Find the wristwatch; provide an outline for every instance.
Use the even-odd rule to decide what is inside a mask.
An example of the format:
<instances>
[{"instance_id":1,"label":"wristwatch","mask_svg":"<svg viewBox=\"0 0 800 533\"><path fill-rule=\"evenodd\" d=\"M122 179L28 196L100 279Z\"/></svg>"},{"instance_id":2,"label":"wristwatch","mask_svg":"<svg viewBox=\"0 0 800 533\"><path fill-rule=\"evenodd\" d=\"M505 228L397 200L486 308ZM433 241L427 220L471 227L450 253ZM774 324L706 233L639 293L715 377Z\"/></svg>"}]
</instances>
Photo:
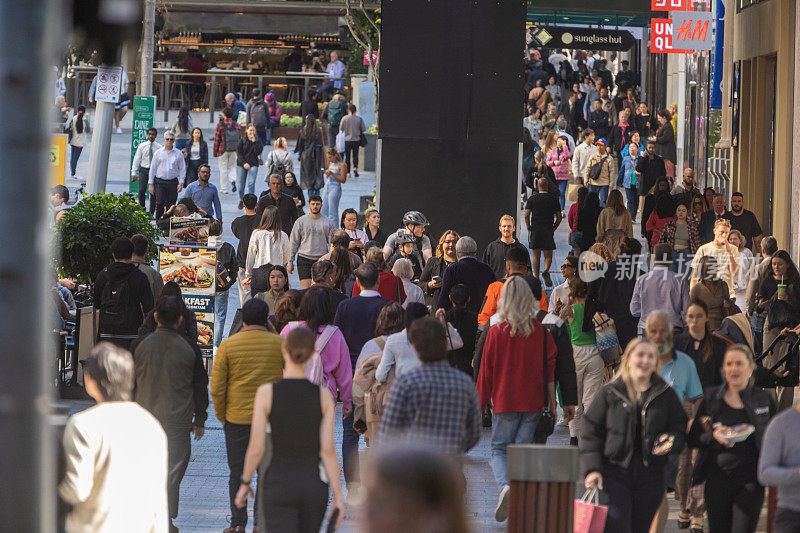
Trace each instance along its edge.
<instances>
[{"instance_id":1,"label":"wristwatch","mask_svg":"<svg viewBox=\"0 0 800 533\"><path fill-rule=\"evenodd\" d=\"M249 486L251 482L251 480L245 480L243 476L240 476L240 481L242 485L247 485Z\"/></svg>"}]
</instances>

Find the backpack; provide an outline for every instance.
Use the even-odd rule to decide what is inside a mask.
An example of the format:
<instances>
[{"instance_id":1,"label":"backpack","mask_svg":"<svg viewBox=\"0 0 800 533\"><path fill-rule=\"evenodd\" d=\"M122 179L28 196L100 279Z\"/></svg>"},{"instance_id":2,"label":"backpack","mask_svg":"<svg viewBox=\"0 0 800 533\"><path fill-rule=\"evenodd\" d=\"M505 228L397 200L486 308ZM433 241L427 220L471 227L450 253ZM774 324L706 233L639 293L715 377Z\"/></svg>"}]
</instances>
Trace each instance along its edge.
<instances>
[{"instance_id":1,"label":"backpack","mask_svg":"<svg viewBox=\"0 0 800 533\"><path fill-rule=\"evenodd\" d=\"M324 374L321 353L333 335L338 329L336 326L326 325L321 333L318 334L315 343L315 350L305 366L306 378L313 383L321 387L328 387L328 380ZM299 322L293 321L288 324L290 330L300 326Z\"/></svg>"},{"instance_id":2,"label":"backpack","mask_svg":"<svg viewBox=\"0 0 800 533\"><path fill-rule=\"evenodd\" d=\"M262 128L266 126L267 122L267 114L266 105L263 101L257 100L251 108L250 113L251 118L251 122L254 126L258 128Z\"/></svg>"},{"instance_id":3,"label":"backpack","mask_svg":"<svg viewBox=\"0 0 800 533\"><path fill-rule=\"evenodd\" d=\"M588 171L587 176L590 181L594 180L596 181L599 177L601 173L603 165L605 160L610 156L606 155L596 162L590 167Z\"/></svg>"},{"instance_id":4,"label":"backpack","mask_svg":"<svg viewBox=\"0 0 800 533\"><path fill-rule=\"evenodd\" d=\"M270 174L280 174L281 176L285 176L287 172L287 168L286 161L288 157L292 157L288 153L284 152L284 156L283 161L279 161L275 151L270 152L270 158L272 161L272 169Z\"/></svg>"},{"instance_id":5,"label":"backpack","mask_svg":"<svg viewBox=\"0 0 800 533\"><path fill-rule=\"evenodd\" d=\"M224 134L224 148L226 152L232 152L236 151L238 143L240 139L240 134L235 124L229 128L223 122Z\"/></svg>"},{"instance_id":6,"label":"backpack","mask_svg":"<svg viewBox=\"0 0 800 533\"><path fill-rule=\"evenodd\" d=\"M130 289L128 281L131 274L129 274L124 278L115 282L110 281L104 285L99 304L100 320L104 326L109 326L116 327L124 325L127 321L131 299L130 294Z\"/></svg>"},{"instance_id":7,"label":"backpack","mask_svg":"<svg viewBox=\"0 0 800 533\"><path fill-rule=\"evenodd\" d=\"M345 114L345 104L338 100L332 100L328 107L328 120L329 124L339 127L341 121Z\"/></svg>"}]
</instances>

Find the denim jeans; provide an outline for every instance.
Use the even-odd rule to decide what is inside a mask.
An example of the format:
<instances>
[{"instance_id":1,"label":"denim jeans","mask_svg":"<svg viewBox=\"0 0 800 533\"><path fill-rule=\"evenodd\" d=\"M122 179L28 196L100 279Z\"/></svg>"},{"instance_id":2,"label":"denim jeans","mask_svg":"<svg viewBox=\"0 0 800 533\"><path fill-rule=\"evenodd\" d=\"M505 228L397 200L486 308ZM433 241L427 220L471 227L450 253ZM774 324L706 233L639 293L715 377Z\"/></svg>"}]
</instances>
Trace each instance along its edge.
<instances>
[{"instance_id":1,"label":"denim jeans","mask_svg":"<svg viewBox=\"0 0 800 533\"><path fill-rule=\"evenodd\" d=\"M245 170L244 167L236 165L236 179L237 191L241 200L246 193L254 194L256 181L258 170L258 166L251 166L249 170Z\"/></svg>"},{"instance_id":2,"label":"denim jeans","mask_svg":"<svg viewBox=\"0 0 800 533\"><path fill-rule=\"evenodd\" d=\"M274 128L280 126L280 120L275 120L270 118L267 126L267 130L266 141L265 146L272 142L272 133Z\"/></svg>"},{"instance_id":3,"label":"denim jeans","mask_svg":"<svg viewBox=\"0 0 800 533\"><path fill-rule=\"evenodd\" d=\"M559 201L562 211L566 210L565 209L566 199L567 188L568 189L569 180L558 180L557 183L559 190Z\"/></svg>"},{"instance_id":4,"label":"denim jeans","mask_svg":"<svg viewBox=\"0 0 800 533\"><path fill-rule=\"evenodd\" d=\"M352 411L348 417L343 418L343 423L342 446L341 444L343 470L346 483L359 482L359 454L358 450L359 438L359 434L353 429L354 415Z\"/></svg>"},{"instance_id":5,"label":"denim jeans","mask_svg":"<svg viewBox=\"0 0 800 533\"><path fill-rule=\"evenodd\" d=\"M588 187L591 192L596 192L600 198L601 205L605 204L609 191L609 186L598 186L590 184Z\"/></svg>"},{"instance_id":6,"label":"denim jeans","mask_svg":"<svg viewBox=\"0 0 800 533\"><path fill-rule=\"evenodd\" d=\"M256 128L257 137L261 143L263 147L267 145L268 143L268 135L267 131L268 125L266 125L262 128Z\"/></svg>"},{"instance_id":7,"label":"denim jeans","mask_svg":"<svg viewBox=\"0 0 800 533\"><path fill-rule=\"evenodd\" d=\"M325 195L323 200L321 215L328 217L338 228L339 222L338 217L339 205L342 193L341 183L334 178L328 178L325 189Z\"/></svg>"},{"instance_id":8,"label":"denim jeans","mask_svg":"<svg viewBox=\"0 0 800 533\"><path fill-rule=\"evenodd\" d=\"M673 255L673 261L670 270L680 275L684 278L687 278L692 259L691 250L687 248L683 249L674 250Z\"/></svg>"},{"instance_id":9,"label":"denim jeans","mask_svg":"<svg viewBox=\"0 0 800 533\"><path fill-rule=\"evenodd\" d=\"M511 412L507 413L492 413L492 438L491 443L492 455L490 462L497 484L500 489L509 484L506 465L506 453L507 445L515 443L528 444L533 443L534 435L541 413L523 412Z\"/></svg>"},{"instance_id":10,"label":"denim jeans","mask_svg":"<svg viewBox=\"0 0 800 533\"><path fill-rule=\"evenodd\" d=\"M215 292L214 327L214 346L219 346L223 338L223 334L226 322L228 304L229 290Z\"/></svg>"},{"instance_id":11,"label":"denim jeans","mask_svg":"<svg viewBox=\"0 0 800 533\"><path fill-rule=\"evenodd\" d=\"M638 204L639 200L637 187L627 187L625 188L627 204L627 208L630 213L633 221L634 220L638 211Z\"/></svg>"},{"instance_id":12,"label":"denim jeans","mask_svg":"<svg viewBox=\"0 0 800 533\"><path fill-rule=\"evenodd\" d=\"M71 177L75 178L77 164L82 151L83 147L73 146L75 145L71 145L71 158L70 163Z\"/></svg>"}]
</instances>

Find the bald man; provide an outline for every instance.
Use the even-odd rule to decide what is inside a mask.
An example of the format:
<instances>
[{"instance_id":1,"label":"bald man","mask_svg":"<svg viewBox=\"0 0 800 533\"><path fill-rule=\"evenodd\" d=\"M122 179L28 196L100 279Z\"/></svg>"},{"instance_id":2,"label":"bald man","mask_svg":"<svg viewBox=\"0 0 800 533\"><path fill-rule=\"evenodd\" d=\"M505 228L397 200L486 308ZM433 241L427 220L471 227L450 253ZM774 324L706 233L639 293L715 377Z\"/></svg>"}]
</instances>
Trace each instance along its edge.
<instances>
[{"instance_id":1,"label":"bald man","mask_svg":"<svg viewBox=\"0 0 800 533\"><path fill-rule=\"evenodd\" d=\"M233 115L234 122L238 122L239 113L243 113L246 112L246 105L236 98L236 97L233 93L229 93L225 95L226 106L233 108L234 113L234 117Z\"/></svg>"}]
</instances>

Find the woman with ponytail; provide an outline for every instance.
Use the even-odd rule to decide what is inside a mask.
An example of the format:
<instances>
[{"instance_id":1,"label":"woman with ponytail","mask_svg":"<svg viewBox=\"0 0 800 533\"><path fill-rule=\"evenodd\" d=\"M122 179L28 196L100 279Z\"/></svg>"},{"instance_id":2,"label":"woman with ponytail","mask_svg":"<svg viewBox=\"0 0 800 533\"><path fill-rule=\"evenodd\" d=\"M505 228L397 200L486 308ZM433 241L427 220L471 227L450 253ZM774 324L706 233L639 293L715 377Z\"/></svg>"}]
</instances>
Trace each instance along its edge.
<instances>
[{"instance_id":1,"label":"woman with ponytail","mask_svg":"<svg viewBox=\"0 0 800 533\"><path fill-rule=\"evenodd\" d=\"M79 158L86 141L86 135L90 130L90 128L85 106L79 105L74 116L67 126L67 131L69 138L69 143L71 147L71 159L70 163L71 177L75 178L76 169Z\"/></svg>"}]
</instances>

